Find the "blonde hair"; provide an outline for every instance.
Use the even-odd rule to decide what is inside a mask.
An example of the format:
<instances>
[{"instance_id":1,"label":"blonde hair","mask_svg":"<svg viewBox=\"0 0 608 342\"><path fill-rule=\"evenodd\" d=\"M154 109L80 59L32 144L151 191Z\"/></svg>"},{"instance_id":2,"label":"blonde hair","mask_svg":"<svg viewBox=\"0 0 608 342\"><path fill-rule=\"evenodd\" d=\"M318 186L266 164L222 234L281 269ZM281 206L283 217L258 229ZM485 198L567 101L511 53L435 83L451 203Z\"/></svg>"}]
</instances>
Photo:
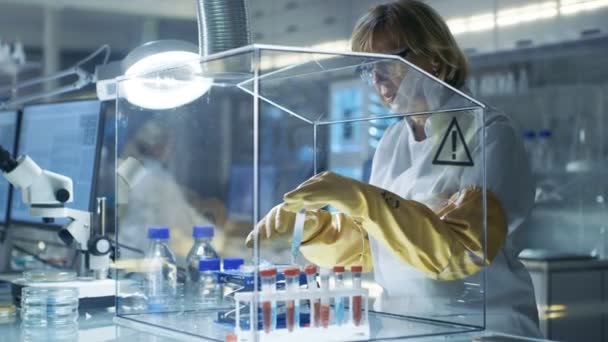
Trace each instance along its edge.
<instances>
[{"instance_id":1,"label":"blonde hair","mask_svg":"<svg viewBox=\"0 0 608 342\"><path fill-rule=\"evenodd\" d=\"M457 44L446 23L436 11L428 5L418 0L400 0L372 7L364 16L359 19L353 30L351 41L351 47L353 51L362 52L380 52L395 51L408 48L413 54L429 58L437 64L437 76L454 87L459 88L464 85L468 72L467 60Z\"/></svg>"}]
</instances>

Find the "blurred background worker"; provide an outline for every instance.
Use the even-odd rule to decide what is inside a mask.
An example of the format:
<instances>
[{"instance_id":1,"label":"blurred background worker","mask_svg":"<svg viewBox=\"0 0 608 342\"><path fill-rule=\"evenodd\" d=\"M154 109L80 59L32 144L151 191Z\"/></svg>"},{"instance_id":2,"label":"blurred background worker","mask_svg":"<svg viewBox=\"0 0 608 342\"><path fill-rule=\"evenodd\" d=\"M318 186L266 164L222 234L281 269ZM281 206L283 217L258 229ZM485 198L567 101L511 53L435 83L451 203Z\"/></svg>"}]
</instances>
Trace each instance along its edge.
<instances>
[{"instance_id":1,"label":"blurred background worker","mask_svg":"<svg viewBox=\"0 0 608 342\"><path fill-rule=\"evenodd\" d=\"M432 312L436 303L432 298L456 298L465 292L465 284L483 276L482 268L488 266L488 329L537 338L540 334L532 284L528 272L516 258L519 251L512 247L511 234L519 228L531 209L534 198L532 178L521 142L507 117L490 109L485 115L485 149L487 190L483 188L484 174L481 168L435 163L438 145L453 119L459 122L460 134L469 147L473 163L482 163L484 147L477 136L484 130L475 126L475 118L468 112L433 115L461 97L416 69L400 63L385 62L361 68L362 76L374 85L385 105L395 113L425 113L407 118L391 126L382 137L373 160L370 185L330 172L320 173L284 196L284 203L274 208L257 226L260 236L267 239L292 230L295 212L308 209L301 251L306 258L322 266L363 264L374 272L374 278L384 289L383 300L376 303L376 309L397 314ZM402 0L374 7L357 22L352 37L352 51L381 53L399 56L467 95L467 62L444 21L430 6L416 0ZM484 197L487 201L487 254L483 255L486 236L483 231ZM323 210L328 205L340 211L336 215Z\"/></svg>"},{"instance_id":2,"label":"blurred background worker","mask_svg":"<svg viewBox=\"0 0 608 342\"><path fill-rule=\"evenodd\" d=\"M132 137L125 144L120 154L122 160L128 157L132 157L142 163L141 176L129 191L128 205L119 205L118 220L123 228L120 233L120 239L121 243L144 252L147 246L147 242L144 238L148 226L161 225L171 227L171 246L179 262L183 262L192 243L192 227L196 225L212 225L217 222L211 222L207 215L209 207L204 200L178 183L172 174L167 168L167 164L175 150L175 140L168 122L155 118L144 116L144 120L134 132ZM215 248L221 249L223 238L222 230L218 230L214 242ZM125 249L126 256L131 255L129 249Z\"/></svg>"}]
</instances>

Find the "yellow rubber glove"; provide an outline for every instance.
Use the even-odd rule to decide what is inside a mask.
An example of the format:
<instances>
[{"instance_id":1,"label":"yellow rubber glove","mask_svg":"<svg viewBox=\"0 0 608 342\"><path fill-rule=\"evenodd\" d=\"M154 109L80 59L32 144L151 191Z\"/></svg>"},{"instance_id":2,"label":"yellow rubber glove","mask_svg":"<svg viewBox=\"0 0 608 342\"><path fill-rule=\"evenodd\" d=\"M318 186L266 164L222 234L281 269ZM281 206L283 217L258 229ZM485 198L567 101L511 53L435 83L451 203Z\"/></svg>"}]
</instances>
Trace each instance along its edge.
<instances>
[{"instance_id":1,"label":"yellow rubber glove","mask_svg":"<svg viewBox=\"0 0 608 342\"><path fill-rule=\"evenodd\" d=\"M452 196L446 205L436 213L421 203L404 199L383 189L329 172L324 172L303 183L295 190L285 195L282 210L294 213L302 209L315 210L330 205L348 217L347 221L359 223L363 229L401 260L426 274L431 278L441 280L451 280L464 278L477 272L495 258L505 241L507 232L506 219L499 202L490 192L486 192L487 210L487 255L484 260L483 211L483 194L479 186L463 189ZM342 253L337 245L321 245L318 251L320 257ZM313 238L309 243L315 243Z\"/></svg>"},{"instance_id":2,"label":"yellow rubber glove","mask_svg":"<svg viewBox=\"0 0 608 342\"><path fill-rule=\"evenodd\" d=\"M306 259L322 267L330 268L336 265L343 265L347 267L358 265L363 266L365 272L371 271L372 265L369 242L366 232L362 229L360 224L343 214L331 214L323 209L315 211L306 211L302 240L300 251ZM283 209L284 203L274 207L256 226L255 230L250 233L246 241L247 247L253 247L253 235L257 233L260 239L268 239L273 240L283 236L291 237L293 233L296 214Z\"/></svg>"}]
</instances>

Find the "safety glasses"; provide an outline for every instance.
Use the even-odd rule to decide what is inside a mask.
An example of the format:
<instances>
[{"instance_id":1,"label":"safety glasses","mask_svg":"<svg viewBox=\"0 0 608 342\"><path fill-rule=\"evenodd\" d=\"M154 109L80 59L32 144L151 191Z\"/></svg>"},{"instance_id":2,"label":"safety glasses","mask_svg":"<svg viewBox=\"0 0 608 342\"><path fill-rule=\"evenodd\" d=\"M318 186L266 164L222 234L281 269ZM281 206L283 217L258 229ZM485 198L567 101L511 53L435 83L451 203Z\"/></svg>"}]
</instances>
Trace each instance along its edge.
<instances>
[{"instance_id":1,"label":"safety glasses","mask_svg":"<svg viewBox=\"0 0 608 342\"><path fill-rule=\"evenodd\" d=\"M372 85L376 82L388 79L396 74L401 66L401 62L394 60L383 60L376 58L369 58L365 60L357 67L355 71L365 83ZM386 54L398 56L405 59L410 53L410 49L406 48L392 53L384 53Z\"/></svg>"}]
</instances>

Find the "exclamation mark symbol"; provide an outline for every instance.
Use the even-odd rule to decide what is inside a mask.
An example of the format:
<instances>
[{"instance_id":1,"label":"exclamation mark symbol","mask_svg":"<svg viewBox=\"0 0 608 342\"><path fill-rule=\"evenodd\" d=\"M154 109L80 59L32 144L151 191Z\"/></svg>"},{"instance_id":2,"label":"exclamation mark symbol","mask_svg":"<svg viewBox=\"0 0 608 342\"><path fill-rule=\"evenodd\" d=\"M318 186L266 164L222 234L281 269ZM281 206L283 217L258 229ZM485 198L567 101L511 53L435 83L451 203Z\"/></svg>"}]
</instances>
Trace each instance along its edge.
<instances>
[{"instance_id":1,"label":"exclamation mark symbol","mask_svg":"<svg viewBox=\"0 0 608 342\"><path fill-rule=\"evenodd\" d=\"M455 131L452 131L452 160L456 161L456 151L457 135L457 131L453 130Z\"/></svg>"}]
</instances>

